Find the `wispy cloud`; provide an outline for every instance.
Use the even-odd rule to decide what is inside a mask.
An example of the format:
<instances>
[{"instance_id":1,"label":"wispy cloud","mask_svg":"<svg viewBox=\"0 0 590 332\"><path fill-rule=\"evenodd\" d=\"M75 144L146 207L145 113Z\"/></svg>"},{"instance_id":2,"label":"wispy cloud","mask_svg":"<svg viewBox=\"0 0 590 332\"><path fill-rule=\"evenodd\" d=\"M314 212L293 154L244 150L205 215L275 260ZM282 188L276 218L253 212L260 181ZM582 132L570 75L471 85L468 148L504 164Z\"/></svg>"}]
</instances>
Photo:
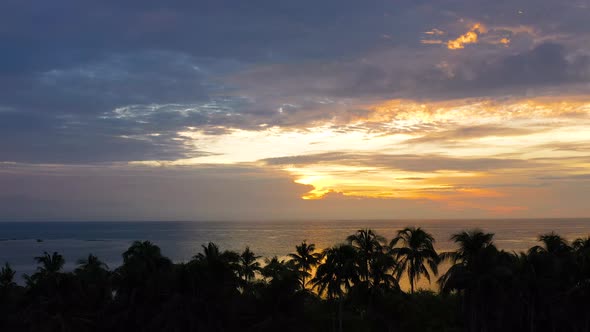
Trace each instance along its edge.
<instances>
[{"instance_id":1,"label":"wispy cloud","mask_svg":"<svg viewBox=\"0 0 590 332\"><path fill-rule=\"evenodd\" d=\"M436 36L440 36L445 34L445 32L439 29L435 28L432 29L428 31L424 32L424 34L429 35Z\"/></svg>"}]
</instances>

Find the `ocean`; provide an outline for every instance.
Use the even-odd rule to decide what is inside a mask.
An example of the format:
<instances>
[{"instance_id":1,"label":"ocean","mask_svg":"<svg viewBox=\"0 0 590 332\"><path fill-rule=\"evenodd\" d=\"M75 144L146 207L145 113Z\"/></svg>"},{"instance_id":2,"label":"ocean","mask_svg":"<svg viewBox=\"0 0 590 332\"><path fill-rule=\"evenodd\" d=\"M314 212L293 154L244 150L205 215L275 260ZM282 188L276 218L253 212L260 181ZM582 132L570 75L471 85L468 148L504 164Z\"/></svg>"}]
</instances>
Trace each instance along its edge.
<instances>
[{"instance_id":1,"label":"ocean","mask_svg":"<svg viewBox=\"0 0 590 332\"><path fill-rule=\"evenodd\" d=\"M16 270L21 282L23 273L32 274L37 266L33 258L45 252L60 252L66 259L65 270L72 270L77 260L92 253L108 264L113 269L122 263L121 255L134 240L148 240L160 246L164 255L177 262L187 261L202 250L201 245L214 241L223 250L227 249L241 251L248 245L256 254L270 258L274 256L283 257L294 251L294 246L306 240L321 249L344 241L347 236L362 228L370 228L390 240L398 230L408 226L419 226L432 233L436 240L436 249L441 252L455 249L453 244L449 239L452 234L462 230L478 228L495 234L495 244L501 249L509 251L523 251L537 244L540 234L554 231L570 241L590 234L590 219L538 219L428 220L313 221L206 222L0 222L0 264L7 262Z\"/></svg>"}]
</instances>

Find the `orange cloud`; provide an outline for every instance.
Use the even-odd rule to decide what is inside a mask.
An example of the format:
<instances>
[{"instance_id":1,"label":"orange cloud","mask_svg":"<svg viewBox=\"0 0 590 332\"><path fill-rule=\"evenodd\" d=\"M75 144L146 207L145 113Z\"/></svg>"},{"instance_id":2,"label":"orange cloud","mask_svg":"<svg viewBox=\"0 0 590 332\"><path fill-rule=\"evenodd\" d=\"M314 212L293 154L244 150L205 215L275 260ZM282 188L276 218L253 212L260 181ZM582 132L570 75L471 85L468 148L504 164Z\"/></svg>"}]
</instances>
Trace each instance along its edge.
<instances>
[{"instance_id":1,"label":"orange cloud","mask_svg":"<svg viewBox=\"0 0 590 332\"><path fill-rule=\"evenodd\" d=\"M502 45L506 47L507 47L510 45L511 41L511 39L506 37L501 37L503 38L488 38L485 42L489 44L496 45Z\"/></svg>"},{"instance_id":2,"label":"orange cloud","mask_svg":"<svg viewBox=\"0 0 590 332\"><path fill-rule=\"evenodd\" d=\"M463 49L466 44L473 44L478 42L479 36L481 34L485 34L487 31L486 27L481 23L477 23L472 26L470 30L456 39L447 41L447 45L448 49L454 50L459 49Z\"/></svg>"}]
</instances>

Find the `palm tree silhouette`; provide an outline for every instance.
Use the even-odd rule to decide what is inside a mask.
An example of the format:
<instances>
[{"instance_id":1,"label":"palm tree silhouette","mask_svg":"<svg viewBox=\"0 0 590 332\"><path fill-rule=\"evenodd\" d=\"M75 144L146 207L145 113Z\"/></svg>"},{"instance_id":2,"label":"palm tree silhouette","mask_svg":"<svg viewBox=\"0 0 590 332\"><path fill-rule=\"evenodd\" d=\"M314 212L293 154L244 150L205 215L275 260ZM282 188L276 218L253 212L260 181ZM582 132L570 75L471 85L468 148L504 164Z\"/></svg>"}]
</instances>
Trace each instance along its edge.
<instances>
[{"instance_id":1,"label":"palm tree silhouette","mask_svg":"<svg viewBox=\"0 0 590 332\"><path fill-rule=\"evenodd\" d=\"M315 277L312 279L312 283L320 295L326 295L329 300L333 300L338 299L338 313L339 331L342 332L342 322L343 300L345 292L350 290L354 284L359 281L357 258L357 251L352 245L342 244L327 249L323 251L324 260L317 268Z\"/></svg>"},{"instance_id":2,"label":"palm tree silhouette","mask_svg":"<svg viewBox=\"0 0 590 332\"><path fill-rule=\"evenodd\" d=\"M578 238L572 242L573 249L577 251L584 250L590 250L590 236L583 238Z\"/></svg>"},{"instance_id":3,"label":"palm tree silhouette","mask_svg":"<svg viewBox=\"0 0 590 332\"><path fill-rule=\"evenodd\" d=\"M566 240L554 232L544 234L539 237L539 241L543 243L543 246L535 246L530 249L529 252L537 252L553 254L557 255L566 253L572 250L571 249Z\"/></svg>"},{"instance_id":4,"label":"palm tree silhouette","mask_svg":"<svg viewBox=\"0 0 590 332\"><path fill-rule=\"evenodd\" d=\"M347 237L347 243L353 247L358 251L357 259L359 260L358 264L360 269L359 273L362 281L367 285L370 283L370 261L375 255L382 252L385 241L383 237L378 235L370 229L362 229Z\"/></svg>"},{"instance_id":5,"label":"palm tree silhouette","mask_svg":"<svg viewBox=\"0 0 590 332\"><path fill-rule=\"evenodd\" d=\"M210 262L215 261L219 259L221 255L221 253L219 247L214 243L210 242L206 245L202 245L203 252L202 253L198 253L195 257L201 260L210 261Z\"/></svg>"},{"instance_id":6,"label":"palm tree silhouette","mask_svg":"<svg viewBox=\"0 0 590 332\"><path fill-rule=\"evenodd\" d=\"M296 246L296 253L292 253L288 255L294 263L295 267L296 267L300 274L301 280L301 288L304 289L306 288L306 278L310 276L310 270L317 265L320 258L321 254L315 252L315 244L308 244L305 240L301 244Z\"/></svg>"},{"instance_id":7,"label":"palm tree silhouette","mask_svg":"<svg viewBox=\"0 0 590 332\"><path fill-rule=\"evenodd\" d=\"M108 269L108 266L97 257L91 254L89 254L86 258L77 260L78 267L74 271L74 275L78 278L80 291L85 299L85 304L92 310L96 311L105 306L112 298L112 292L111 273Z\"/></svg>"},{"instance_id":8,"label":"palm tree silhouette","mask_svg":"<svg viewBox=\"0 0 590 332\"><path fill-rule=\"evenodd\" d=\"M28 275L24 275L24 279L29 287L39 289L44 292L53 292L58 286L62 278L60 272L65 262L64 257L56 252L49 254L48 252L44 252L42 256L34 257L35 261L40 264L37 268L37 272L30 276Z\"/></svg>"},{"instance_id":9,"label":"palm tree silhouette","mask_svg":"<svg viewBox=\"0 0 590 332\"><path fill-rule=\"evenodd\" d=\"M160 289L165 286L162 282L172 267L172 262L161 254L160 248L149 241L136 241L122 254L123 260L123 265L116 269L114 273L114 281L118 289L117 296L125 298L131 304L135 303L139 300L139 296L144 297L155 298ZM98 263L93 259L94 264Z\"/></svg>"},{"instance_id":10,"label":"palm tree silhouette","mask_svg":"<svg viewBox=\"0 0 590 332\"><path fill-rule=\"evenodd\" d=\"M277 256L275 256L270 259L265 260L266 265L261 268L261 274L267 281L271 282L276 281L281 279L289 274L297 272L294 263L291 261L279 260Z\"/></svg>"},{"instance_id":11,"label":"palm tree silhouette","mask_svg":"<svg viewBox=\"0 0 590 332\"><path fill-rule=\"evenodd\" d=\"M391 252L398 262L397 275L398 279L404 271L407 273L410 285L411 293L414 293L415 283L423 276L430 282L431 276L429 270L436 276L438 273L438 266L440 259L433 245L435 240L431 235L420 228L409 227L399 231L397 235L390 243Z\"/></svg>"},{"instance_id":12,"label":"palm tree silhouette","mask_svg":"<svg viewBox=\"0 0 590 332\"><path fill-rule=\"evenodd\" d=\"M509 276L510 272L508 267L509 255L499 252L492 241L493 233L485 233L480 230L476 229L469 231L465 231L452 235L451 239L460 246L453 252L442 253L441 258L450 260L453 264L446 273L441 276L438 281L443 295L455 289L463 294L463 308L465 312L468 330L474 332L486 328L488 323L493 320L490 316L494 313L491 309L491 304L496 295L503 289L502 284L503 280ZM502 260L508 261L503 264Z\"/></svg>"},{"instance_id":13,"label":"palm tree silhouette","mask_svg":"<svg viewBox=\"0 0 590 332\"><path fill-rule=\"evenodd\" d=\"M249 247L246 247L244 251L241 253L239 261L240 263L240 274L244 281L244 282L248 283L252 281L255 277L256 273L260 271L260 264L257 260L261 257L256 255L251 251Z\"/></svg>"},{"instance_id":14,"label":"palm tree silhouette","mask_svg":"<svg viewBox=\"0 0 590 332\"><path fill-rule=\"evenodd\" d=\"M85 259L79 259L77 262L78 266L74 272L80 272L87 271L90 273L96 273L99 271L108 270L108 266L97 257L90 253Z\"/></svg>"},{"instance_id":15,"label":"palm tree silhouette","mask_svg":"<svg viewBox=\"0 0 590 332\"><path fill-rule=\"evenodd\" d=\"M221 251L217 245L211 242L206 245L202 245L203 252L196 255L194 259L203 263L212 271L223 274L231 274L237 277L240 275L242 257L238 253L231 251ZM248 252L247 255L251 255Z\"/></svg>"},{"instance_id":16,"label":"palm tree silhouette","mask_svg":"<svg viewBox=\"0 0 590 332\"><path fill-rule=\"evenodd\" d=\"M393 289L398 290L399 286L398 279L393 275L397 268L397 262L393 256L386 252L381 252L374 255L369 264L370 276L370 290L373 296L377 292L383 293L385 291Z\"/></svg>"},{"instance_id":17,"label":"palm tree silhouette","mask_svg":"<svg viewBox=\"0 0 590 332\"><path fill-rule=\"evenodd\" d=\"M580 279L585 279L590 278L590 236L583 238L578 238L572 242L572 246L575 253L576 259L578 266L580 275Z\"/></svg>"},{"instance_id":18,"label":"palm tree silhouette","mask_svg":"<svg viewBox=\"0 0 590 332\"><path fill-rule=\"evenodd\" d=\"M59 272L62 268L65 263L64 257L56 252L54 252L50 255L47 251L41 256L35 257L35 261L42 265L38 268L38 272L42 274L51 274Z\"/></svg>"},{"instance_id":19,"label":"palm tree silhouette","mask_svg":"<svg viewBox=\"0 0 590 332\"><path fill-rule=\"evenodd\" d=\"M459 248L453 252L446 252L441 254L441 259L449 259L454 263L461 262L468 264L476 259L480 252L485 248L494 246L492 241L494 234L492 233L485 233L477 228L473 230L460 232L452 235L451 240L458 244Z\"/></svg>"},{"instance_id":20,"label":"palm tree silhouette","mask_svg":"<svg viewBox=\"0 0 590 332\"><path fill-rule=\"evenodd\" d=\"M6 264L0 269L0 289L4 290L5 291L17 285L14 281L15 272L10 266L8 263L4 263Z\"/></svg>"}]
</instances>

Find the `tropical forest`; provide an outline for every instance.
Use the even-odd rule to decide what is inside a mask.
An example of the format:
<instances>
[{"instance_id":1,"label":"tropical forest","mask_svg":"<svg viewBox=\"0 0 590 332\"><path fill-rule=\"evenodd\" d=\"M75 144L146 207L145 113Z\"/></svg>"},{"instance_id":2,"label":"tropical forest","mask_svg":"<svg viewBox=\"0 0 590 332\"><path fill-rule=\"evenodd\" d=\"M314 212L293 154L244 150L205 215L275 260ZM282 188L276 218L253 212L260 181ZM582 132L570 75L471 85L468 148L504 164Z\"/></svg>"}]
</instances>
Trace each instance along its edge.
<instances>
[{"instance_id":1,"label":"tropical forest","mask_svg":"<svg viewBox=\"0 0 590 332\"><path fill-rule=\"evenodd\" d=\"M64 271L65 258L57 252L46 252L35 258L38 265L36 272L22 277L7 263L0 270L0 331L72 332L77 331L323 331L422 331L466 331L471 332L516 331L541 332L590 331L590 237L567 240L554 233L539 235L539 244L524 252L507 252L496 247L493 234L476 229L458 232L451 236L456 250L437 253L433 236L422 228L408 227L397 232L395 238L387 239L369 229L361 229L334 246L320 250L314 244L303 241L286 257L262 258L247 247L240 252L224 250L213 243L206 244L190 261L174 262L162 255L160 248L149 241L135 241L122 255L122 266L110 267L91 254L80 260L73 271Z\"/></svg>"}]
</instances>

